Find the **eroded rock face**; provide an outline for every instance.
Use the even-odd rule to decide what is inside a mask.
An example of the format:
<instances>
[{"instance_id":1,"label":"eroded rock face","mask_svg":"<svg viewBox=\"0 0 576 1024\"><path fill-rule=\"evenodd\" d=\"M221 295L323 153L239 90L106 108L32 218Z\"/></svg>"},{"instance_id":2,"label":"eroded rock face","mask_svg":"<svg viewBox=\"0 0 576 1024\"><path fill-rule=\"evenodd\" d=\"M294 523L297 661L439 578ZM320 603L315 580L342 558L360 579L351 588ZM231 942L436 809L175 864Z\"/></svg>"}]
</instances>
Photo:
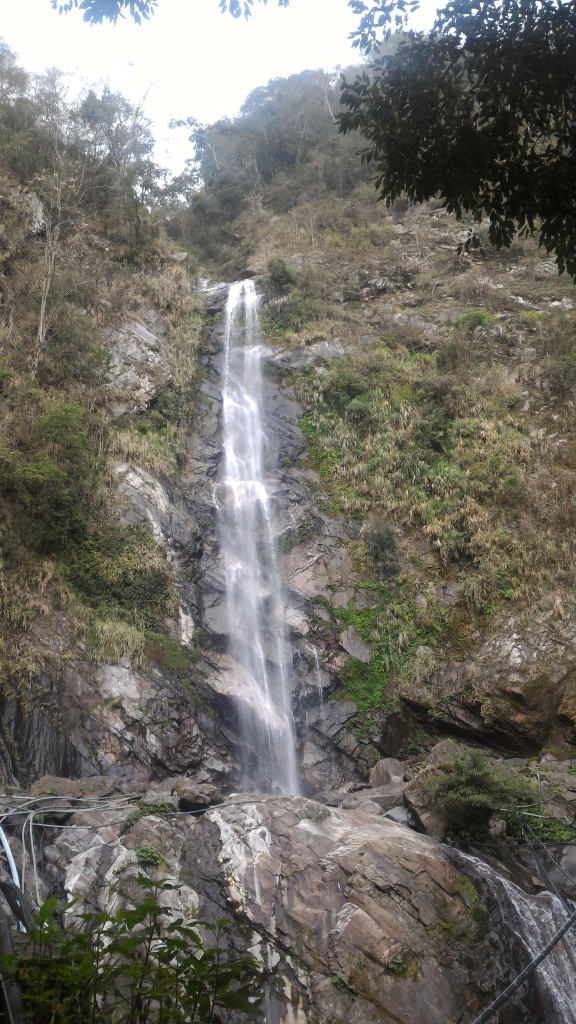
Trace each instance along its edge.
<instances>
[{"instance_id":1,"label":"eroded rock face","mask_svg":"<svg viewBox=\"0 0 576 1024\"><path fill-rule=\"evenodd\" d=\"M205 920L225 916L235 922L234 932L272 973L264 979L265 1024L338 1024L344 1020L362 1024L442 1024L469 1019L499 991L517 968L515 942L502 940L498 904L485 906L473 882L450 863L445 848L399 824L355 810L330 809L303 798L235 796L227 804L209 809L201 818L148 815L123 831L128 812L76 812L69 822L79 827L62 831L45 853L50 884L97 906L108 907L110 883L116 885L120 898L129 903L137 897L136 875L143 870L135 853L140 844L152 845L165 859L159 875L184 887L169 896L178 912L196 910ZM536 1022L527 1006L538 1004L533 992L517 1005L518 1019Z\"/></svg>"},{"instance_id":2,"label":"eroded rock face","mask_svg":"<svg viewBox=\"0 0 576 1024\"><path fill-rule=\"evenodd\" d=\"M111 410L114 416L143 411L154 396L159 386L170 378L166 370L168 362L162 336L165 328L160 317L152 309L141 309L139 317L109 332L107 339L110 346L111 366L108 385L112 395Z\"/></svg>"},{"instance_id":3,"label":"eroded rock face","mask_svg":"<svg viewBox=\"0 0 576 1024\"><path fill-rule=\"evenodd\" d=\"M238 776L238 769L230 752L230 744L219 722L205 702L200 702L188 686L154 668L138 671L129 665L106 665L96 669L87 662L64 667L56 686L45 676L46 699L23 709L15 700L4 707L3 722L10 741L10 755L7 750L1 772L6 782L27 786L44 775L65 776L82 781L87 777L109 773L127 781L146 782L168 776L187 775L192 783L205 784L224 783L228 785Z\"/></svg>"},{"instance_id":4,"label":"eroded rock face","mask_svg":"<svg viewBox=\"0 0 576 1024\"><path fill-rule=\"evenodd\" d=\"M576 632L570 618L554 609L543 611L534 607L518 615L492 624L488 636L478 651L466 661L447 665L420 684L412 683L402 697L414 710L427 712L438 695L447 695L435 713L439 724L476 739L529 753L539 749L554 727L563 721L567 726L565 739L572 742L576 723L576 683L574 673L576 662Z\"/></svg>"}]
</instances>

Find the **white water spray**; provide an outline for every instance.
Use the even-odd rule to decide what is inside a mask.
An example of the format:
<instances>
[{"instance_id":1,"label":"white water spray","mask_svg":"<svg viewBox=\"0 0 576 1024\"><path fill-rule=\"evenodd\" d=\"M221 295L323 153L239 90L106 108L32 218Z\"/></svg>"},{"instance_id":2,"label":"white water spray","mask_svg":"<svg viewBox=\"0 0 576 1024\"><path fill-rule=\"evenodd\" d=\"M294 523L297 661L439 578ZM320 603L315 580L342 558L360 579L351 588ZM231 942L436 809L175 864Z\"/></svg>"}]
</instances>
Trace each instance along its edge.
<instances>
[{"instance_id":1,"label":"white water spray","mask_svg":"<svg viewBox=\"0 0 576 1024\"><path fill-rule=\"evenodd\" d=\"M244 787L272 792L299 793L291 709L291 653L286 636L269 497L265 474L266 439L262 420L262 349L259 336L258 300L253 282L245 281L230 286L226 310L223 409L224 474L217 489L220 535L224 565L229 633L229 652L236 665L240 691L239 708L240 737L243 751Z\"/></svg>"},{"instance_id":2,"label":"white water spray","mask_svg":"<svg viewBox=\"0 0 576 1024\"><path fill-rule=\"evenodd\" d=\"M535 956L561 927L570 913L558 897L547 891L535 896L529 895L513 883L497 873L484 861L460 851L454 851L454 857L461 862L464 870L468 864L475 873L486 879L490 890L503 909L503 916L508 927L516 934L526 951L526 964ZM574 980L576 972L576 928L572 928L536 970L533 980L539 990L546 1012L546 1024L576 1024L576 989Z\"/></svg>"}]
</instances>

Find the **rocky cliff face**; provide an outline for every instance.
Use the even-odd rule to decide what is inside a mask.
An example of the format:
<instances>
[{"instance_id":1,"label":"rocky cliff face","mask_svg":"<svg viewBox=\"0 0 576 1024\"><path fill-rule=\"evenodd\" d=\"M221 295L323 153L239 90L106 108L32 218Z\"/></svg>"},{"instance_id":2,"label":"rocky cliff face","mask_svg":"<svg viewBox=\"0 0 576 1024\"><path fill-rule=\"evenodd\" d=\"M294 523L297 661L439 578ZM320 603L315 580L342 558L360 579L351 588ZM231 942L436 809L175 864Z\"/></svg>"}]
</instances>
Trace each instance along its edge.
<instances>
[{"instance_id":1,"label":"rocky cliff face","mask_svg":"<svg viewBox=\"0 0 576 1024\"><path fill-rule=\"evenodd\" d=\"M272 346L267 350L264 401L269 482L273 497L274 525L286 587L285 621L293 652L295 717L304 790L309 793L361 784L378 756L395 755L417 731L413 718L504 749L532 754L553 733L563 729L570 740L574 717L573 678L576 644L571 615L559 599L552 608L539 606L492 620L484 637L467 658L439 665L435 652L423 645L416 653L416 671L388 707L363 710L343 693L337 677L348 659L361 666L370 662L375 647L342 619L346 612L377 614L384 599L378 589L369 587L354 555L361 533L362 521L328 514L331 506L320 475L306 463L306 439L298 426L304 412L287 380L306 367L329 366L347 353L341 342L312 344L303 349ZM240 671L227 654L223 580L213 498L222 467L221 388L223 326L220 321L211 331L200 358L203 371L195 402L195 417L178 483L131 463L117 462L115 473L123 523L151 529L172 564L179 608L171 629L195 657L187 683L154 665L137 669L129 662L93 667L78 650L61 660L71 641L65 616L53 613L49 625L52 672L46 672L28 710L13 700L4 702L6 776L27 784L43 773L89 774L112 770L129 779L147 779L184 771L198 780L237 786L236 700L242 689ZM168 378L162 317L144 308L139 317L111 333L111 401L126 411L145 409ZM415 557L434 562L435 554L424 538L398 536L407 567ZM463 603L462 588L446 579L431 598L450 607ZM205 294L211 317L221 315L227 289L218 287ZM372 338L360 338L360 348Z\"/></svg>"},{"instance_id":2,"label":"rocky cliff face","mask_svg":"<svg viewBox=\"0 0 576 1024\"><path fill-rule=\"evenodd\" d=\"M262 963L267 1024L322 1024L394 1022L429 1024L469 1020L505 986L533 950L509 915L548 913L551 929L561 909L546 896L529 895L441 845L445 824L419 791L409 764L374 768L368 789L368 774L381 755L395 755L413 736L416 718L435 708L434 725L508 749L536 749L558 720L571 721L572 632L564 608L536 609L493 622L474 656L417 675L389 707L363 709L344 692L338 675L349 660L368 669L375 646L340 614L378 611L383 599L379 589L368 586L356 556L362 523L332 512L321 476L303 460L307 444L299 425L303 413L289 381L294 363L329 363L342 352L269 348L264 400L275 531L285 580L285 621L294 656L294 709L303 791L319 798L221 795L236 788L240 775L236 714L242 679L227 651L224 591L213 495L222 471L221 414L222 325L211 330L200 359L203 370L184 466L177 482L124 460L116 463L115 484L123 524L149 527L170 563L178 600L169 629L191 656L185 676L150 661L137 668L128 658L95 667L88 657L61 658L69 641L66 615L54 612L50 622L53 672L45 674L31 706L24 708L14 699L3 704L6 782L28 786L42 775L68 777L42 780L31 793L40 801L54 791L69 803L59 819L71 827L46 835L37 863L39 895L55 892L84 900L88 906L108 906L111 885L129 905L136 897L135 877L143 871L178 883L177 908L208 918L229 917L238 940ZM119 332L114 401L148 402L163 381L158 361L163 326L149 317L141 330L128 325ZM570 1021L569 1012L552 999L555 973L518 996L501 1021ZM545 810L565 822L573 800L570 762L538 769L561 794ZM538 865L526 857L514 864L515 878L534 893ZM573 872L570 847L558 846L557 885ZM438 587L439 601L461 602L459 585L445 579ZM137 853L142 846L158 852L159 867L144 866ZM222 310L225 292L217 289L209 297L212 315ZM413 543L401 537L401 558L413 558ZM420 757L434 741L415 742ZM8 830L20 822L17 814L7 819ZM217 803L198 818L195 809ZM423 541L421 556L435 557ZM432 652L421 648L422 665Z\"/></svg>"}]
</instances>

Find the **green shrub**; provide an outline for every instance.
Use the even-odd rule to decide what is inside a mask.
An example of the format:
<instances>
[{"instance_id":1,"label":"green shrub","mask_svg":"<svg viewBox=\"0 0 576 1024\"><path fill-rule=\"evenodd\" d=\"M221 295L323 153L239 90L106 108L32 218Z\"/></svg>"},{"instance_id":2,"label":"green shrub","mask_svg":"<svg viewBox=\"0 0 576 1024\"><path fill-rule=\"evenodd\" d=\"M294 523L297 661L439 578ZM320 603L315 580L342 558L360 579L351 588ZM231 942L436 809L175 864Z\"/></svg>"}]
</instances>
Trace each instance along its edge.
<instances>
[{"instance_id":1,"label":"green shrub","mask_svg":"<svg viewBox=\"0 0 576 1024\"><path fill-rule=\"evenodd\" d=\"M303 298L295 293L289 297L283 296L273 299L264 307L261 322L264 335L270 337L280 336L290 332L298 333L302 328L312 317L312 312Z\"/></svg>"},{"instance_id":2,"label":"green shrub","mask_svg":"<svg viewBox=\"0 0 576 1024\"><path fill-rule=\"evenodd\" d=\"M67 578L81 596L84 603L106 617L112 617L111 613L137 620L138 624L153 626L161 616L172 610L173 600L171 571L163 552L149 533L137 528L129 527L99 536L90 536L70 554L65 567Z\"/></svg>"},{"instance_id":3,"label":"green shrub","mask_svg":"<svg viewBox=\"0 0 576 1024\"><path fill-rule=\"evenodd\" d=\"M49 897L36 917L36 928L27 934L17 954L0 959L3 976L11 976L20 986L28 1024L153 1024L219 1024L233 1012L253 1018L257 1013L260 975L252 955L235 951L230 930L225 921L213 923L176 918L163 896L179 888L167 883L153 882L142 876L138 879L144 896L134 909L124 909L114 912L79 913L72 903L60 915L56 897Z\"/></svg>"},{"instance_id":4,"label":"green shrub","mask_svg":"<svg viewBox=\"0 0 576 1024\"><path fill-rule=\"evenodd\" d=\"M278 257L273 257L268 262L270 291L274 294L279 295L283 295L297 282L294 273L282 258Z\"/></svg>"},{"instance_id":5,"label":"green shrub","mask_svg":"<svg viewBox=\"0 0 576 1024\"><path fill-rule=\"evenodd\" d=\"M497 318L491 314L483 310L471 310L466 313L456 322L456 326L464 328L471 331L478 327L487 329L491 327L497 322Z\"/></svg>"},{"instance_id":6,"label":"green shrub","mask_svg":"<svg viewBox=\"0 0 576 1024\"><path fill-rule=\"evenodd\" d=\"M20 513L20 527L28 542L35 548L43 552L61 551L85 534L91 490L99 468L99 462L92 450L84 424L85 412L77 403L60 402L54 404L48 412L34 417L20 428L22 439L18 438L11 449L6 448L0 457L2 465L2 478L1 491L15 501Z\"/></svg>"},{"instance_id":7,"label":"green shrub","mask_svg":"<svg viewBox=\"0 0 576 1024\"><path fill-rule=\"evenodd\" d=\"M383 690L386 682L386 678L377 667L362 662L350 656L338 677L343 689L342 695L345 699L354 701L362 713L383 706Z\"/></svg>"},{"instance_id":8,"label":"green shrub","mask_svg":"<svg viewBox=\"0 0 576 1024\"><path fill-rule=\"evenodd\" d=\"M162 855L159 851L147 844L141 844L136 850L136 856L139 863L142 864L154 866L159 866L165 861Z\"/></svg>"},{"instance_id":9,"label":"green shrub","mask_svg":"<svg viewBox=\"0 0 576 1024\"><path fill-rule=\"evenodd\" d=\"M387 524L379 523L373 523L367 527L364 533L367 553L374 566L382 576L390 576L398 573L400 565L399 560L399 546L396 533L393 527Z\"/></svg>"},{"instance_id":10,"label":"green shrub","mask_svg":"<svg viewBox=\"0 0 576 1024\"><path fill-rule=\"evenodd\" d=\"M538 793L534 782L502 765L491 765L486 754L479 750L469 749L453 760L450 764L436 772L423 776L420 784L426 790L447 816L448 830L457 833L466 833L474 839L486 836L489 819L495 811L504 817L507 811L514 815L516 807L536 804Z\"/></svg>"}]
</instances>

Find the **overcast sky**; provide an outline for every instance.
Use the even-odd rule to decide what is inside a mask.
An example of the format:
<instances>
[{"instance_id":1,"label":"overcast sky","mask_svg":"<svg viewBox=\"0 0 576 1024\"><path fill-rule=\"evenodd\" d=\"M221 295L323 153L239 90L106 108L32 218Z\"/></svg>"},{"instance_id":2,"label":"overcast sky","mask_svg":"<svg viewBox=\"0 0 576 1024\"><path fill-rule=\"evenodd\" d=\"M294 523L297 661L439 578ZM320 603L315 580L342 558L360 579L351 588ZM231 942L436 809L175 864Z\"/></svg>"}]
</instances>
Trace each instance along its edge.
<instances>
[{"instance_id":1,"label":"overcast sky","mask_svg":"<svg viewBox=\"0 0 576 1024\"><path fill-rule=\"evenodd\" d=\"M309 68L343 66L358 59L347 38L357 22L344 0L291 0L289 8L278 9L273 0L265 7L255 3L253 17L247 22L219 13L218 0L162 0L150 21L136 27L128 18L114 26L88 26L77 11L61 17L51 9L50 0L0 0L0 34L18 55L24 68L40 72L52 65L71 73L71 89L76 93L85 85L108 81L113 89L118 89L134 102L146 95L145 109L153 121L158 145L157 160L174 171L180 170L185 158L190 155L185 131L167 131L168 121L193 115L200 121L211 122L223 116L234 116L248 93L271 79ZM436 5L430 0L423 0L429 21Z\"/></svg>"}]
</instances>

